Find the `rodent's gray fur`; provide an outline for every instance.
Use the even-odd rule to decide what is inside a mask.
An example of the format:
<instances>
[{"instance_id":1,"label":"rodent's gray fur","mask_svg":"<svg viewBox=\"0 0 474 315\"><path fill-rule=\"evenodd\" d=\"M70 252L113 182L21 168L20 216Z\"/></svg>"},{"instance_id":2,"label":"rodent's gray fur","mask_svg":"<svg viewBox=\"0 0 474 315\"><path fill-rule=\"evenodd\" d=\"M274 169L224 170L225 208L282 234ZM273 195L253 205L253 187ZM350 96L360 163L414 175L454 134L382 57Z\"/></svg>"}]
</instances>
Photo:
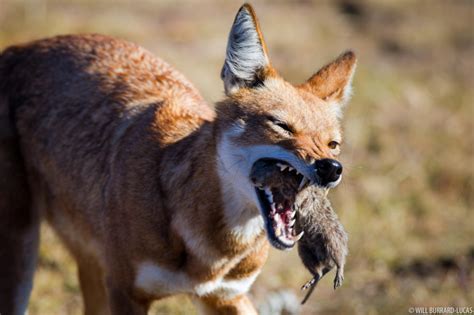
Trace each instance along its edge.
<instances>
[{"instance_id":1,"label":"rodent's gray fur","mask_svg":"<svg viewBox=\"0 0 474 315\"><path fill-rule=\"evenodd\" d=\"M335 267L337 268L336 275L334 281L334 289L340 286L344 278L344 267L348 250L348 236L326 196L326 190L311 185L298 194L295 204L299 209L297 211L299 228L304 230L305 234L298 243L298 251L299 255L307 269L315 276L302 287L302 289L310 289L301 304L306 302L320 279L328 272Z\"/></svg>"}]
</instances>

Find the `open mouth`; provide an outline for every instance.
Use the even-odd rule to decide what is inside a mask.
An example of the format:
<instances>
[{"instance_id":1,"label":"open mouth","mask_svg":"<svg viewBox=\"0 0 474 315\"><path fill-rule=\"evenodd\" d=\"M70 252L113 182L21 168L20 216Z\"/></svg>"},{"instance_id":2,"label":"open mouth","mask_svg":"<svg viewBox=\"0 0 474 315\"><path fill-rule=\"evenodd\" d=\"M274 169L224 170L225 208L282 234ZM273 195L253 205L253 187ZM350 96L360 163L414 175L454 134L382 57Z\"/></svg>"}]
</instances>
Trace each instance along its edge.
<instances>
[{"instance_id":1,"label":"open mouth","mask_svg":"<svg viewBox=\"0 0 474 315\"><path fill-rule=\"evenodd\" d=\"M292 248L303 235L303 231L298 231L295 224L297 219L297 210L295 204L297 194L307 186L310 181L294 167L284 161L273 159L264 158L255 162L252 168L251 179L255 187L255 190L259 200L261 210L265 221L268 238L272 245L277 248L283 250Z\"/></svg>"}]
</instances>

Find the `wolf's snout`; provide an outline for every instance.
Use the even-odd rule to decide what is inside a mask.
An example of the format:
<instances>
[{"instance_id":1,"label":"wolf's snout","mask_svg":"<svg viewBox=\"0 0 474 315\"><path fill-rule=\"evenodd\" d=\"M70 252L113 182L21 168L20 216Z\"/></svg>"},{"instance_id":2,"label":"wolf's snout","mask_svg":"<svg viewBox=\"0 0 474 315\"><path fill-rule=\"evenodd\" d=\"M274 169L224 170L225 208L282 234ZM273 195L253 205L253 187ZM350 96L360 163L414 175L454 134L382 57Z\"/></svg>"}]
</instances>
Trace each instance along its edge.
<instances>
[{"instance_id":1,"label":"wolf's snout","mask_svg":"<svg viewBox=\"0 0 474 315\"><path fill-rule=\"evenodd\" d=\"M315 161L315 168L320 179L322 186L329 186L333 183L338 181L340 179L343 169L342 165L337 161L333 159L323 159Z\"/></svg>"}]
</instances>

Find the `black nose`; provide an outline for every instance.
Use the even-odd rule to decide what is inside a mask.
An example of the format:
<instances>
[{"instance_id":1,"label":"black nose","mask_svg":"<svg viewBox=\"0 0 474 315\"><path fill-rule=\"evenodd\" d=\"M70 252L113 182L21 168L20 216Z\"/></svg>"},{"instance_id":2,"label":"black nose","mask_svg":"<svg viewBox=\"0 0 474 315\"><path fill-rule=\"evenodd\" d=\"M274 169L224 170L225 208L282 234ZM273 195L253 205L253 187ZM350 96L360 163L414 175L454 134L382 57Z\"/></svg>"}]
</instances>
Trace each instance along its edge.
<instances>
[{"instance_id":1,"label":"black nose","mask_svg":"<svg viewBox=\"0 0 474 315\"><path fill-rule=\"evenodd\" d=\"M325 186L332 182L337 181L340 177L342 173L343 168L341 164L337 161L332 159L323 159L315 161L315 167L318 175L321 180L321 185Z\"/></svg>"}]
</instances>

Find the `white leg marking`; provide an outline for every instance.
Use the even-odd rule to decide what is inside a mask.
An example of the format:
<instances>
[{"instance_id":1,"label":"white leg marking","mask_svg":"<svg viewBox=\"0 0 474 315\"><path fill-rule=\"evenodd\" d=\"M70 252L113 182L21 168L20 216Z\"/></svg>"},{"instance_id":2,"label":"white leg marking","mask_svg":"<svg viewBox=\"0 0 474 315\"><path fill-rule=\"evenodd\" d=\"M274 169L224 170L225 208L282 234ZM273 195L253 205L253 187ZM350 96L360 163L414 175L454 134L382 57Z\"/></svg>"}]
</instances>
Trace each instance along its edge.
<instances>
[{"instance_id":1,"label":"white leg marking","mask_svg":"<svg viewBox=\"0 0 474 315\"><path fill-rule=\"evenodd\" d=\"M215 279L207 282L197 283L191 279L184 273L180 271L171 271L161 267L148 261L140 264L137 273L135 280L135 286L151 294L164 294L187 293L194 293L198 296L203 296L215 293L226 298L230 298L247 292L257 277L260 271L253 273L247 278L236 280L226 280L221 277Z\"/></svg>"},{"instance_id":2,"label":"white leg marking","mask_svg":"<svg viewBox=\"0 0 474 315\"><path fill-rule=\"evenodd\" d=\"M157 294L182 293L191 292L190 280L184 272L176 271L171 271L156 265L151 262L144 262L139 266L135 280L135 286L151 294Z\"/></svg>"},{"instance_id":3,"label":"white leg marking","mask_svg":"<svg viewBox=\"0 0 474 315\"><path fill-rule=\"evenodd\" d=\"M199 296L204 296L213 293L227 299L230 299L236 296L246 293L254 282L260 271L259 271L252 274L246 278L235 280L228 280L221 278L211 281L200 284L195 287L195 293Z\"/></svg>"},{"instance_id":4,"label":"white leg marking","mask_svg":"<svg viewBox=\"0 0 474 315\"><path fill-rule=\"evenodd\" d=\"M225 280L223 281L221 286L221 290L223 290L227 298L232 298L238 295L246 293L250 288L256 279L260 272L261 271L259 271L250 275L249 277L237 280Z\"/></svg>"}]
</instances>

